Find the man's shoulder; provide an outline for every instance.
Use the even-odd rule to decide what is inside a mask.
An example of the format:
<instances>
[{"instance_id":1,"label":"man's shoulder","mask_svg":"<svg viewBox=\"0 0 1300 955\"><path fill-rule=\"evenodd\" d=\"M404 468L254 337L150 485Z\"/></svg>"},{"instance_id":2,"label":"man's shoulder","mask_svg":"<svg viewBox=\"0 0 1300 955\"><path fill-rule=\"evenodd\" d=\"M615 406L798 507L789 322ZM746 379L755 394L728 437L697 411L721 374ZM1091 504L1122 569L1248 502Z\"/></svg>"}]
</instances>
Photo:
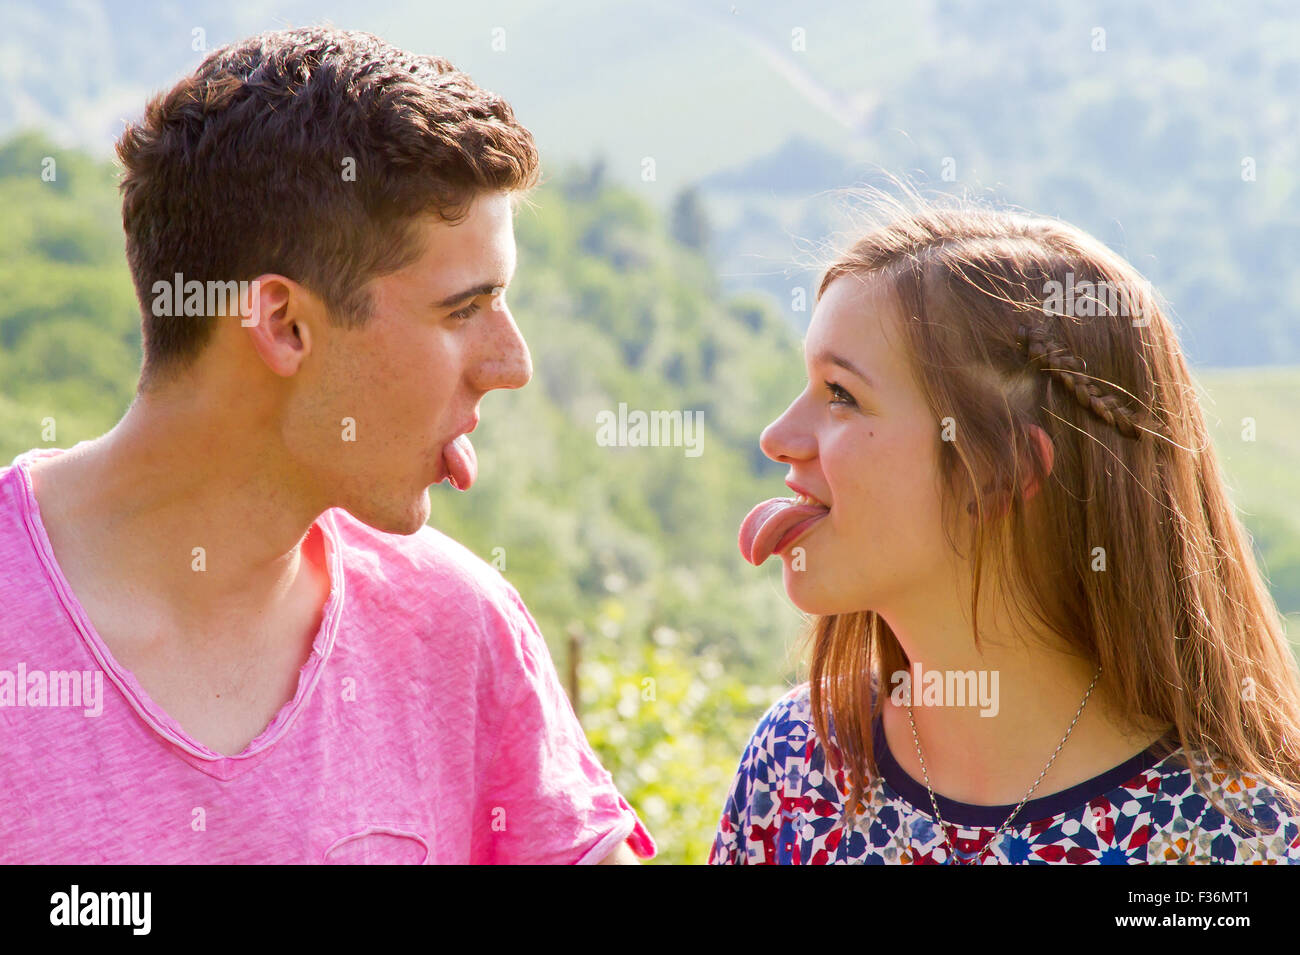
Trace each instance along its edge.
<instances>
[{"instance_id":1,"label":"man's shoulder","mask_svg":"<svg viewBox=\"0 0 1300 955\"><path fill-rule=\"evenodd\" d=\"M0 534L10 546L26 546L29 531L23 516L31 510L27 502L28 491L24 485L19 462L29 469L32 463L58 452L40 448L35 448L15 456L12 462L0 464Z\"/></svg>"},{"instance_id":2,"label":"man's shoulder","mask_svg":"<svg viewBox=\"0 0 1300 955\"><path fill-rule=\"evenodd\" d=\"M361 585L372 583L382 588L402 590L408 599L456 605L469 609L471 605L489 604L510 614L523 603L519 594L498 570L457 540L427 524L410 535L388 533L368 526L341 508L333 508L326 512L338 537L344 573L349 582Z\"/></svg>"}]
</instances>

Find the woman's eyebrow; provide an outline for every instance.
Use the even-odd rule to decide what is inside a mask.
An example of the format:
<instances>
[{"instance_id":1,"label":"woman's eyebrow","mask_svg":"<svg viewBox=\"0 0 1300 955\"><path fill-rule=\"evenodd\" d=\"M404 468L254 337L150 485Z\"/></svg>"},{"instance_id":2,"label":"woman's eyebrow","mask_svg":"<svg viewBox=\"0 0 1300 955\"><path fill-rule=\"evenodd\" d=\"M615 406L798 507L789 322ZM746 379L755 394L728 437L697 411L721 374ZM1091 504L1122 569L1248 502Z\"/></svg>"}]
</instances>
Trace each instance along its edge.
<instances>
[{"instance_id":1,"label":"woman's eyebrow","mask_svg":"<svg viewBox=\"0 0 1300 955\"><path fill-rule=\"evenodd\" d=\"M813 358L814 365L821 364L833 364L845 369L859 378L870 388L875 390L876 386L872 378L846 358L823 348Z\"/></svg>"}]
</instances>

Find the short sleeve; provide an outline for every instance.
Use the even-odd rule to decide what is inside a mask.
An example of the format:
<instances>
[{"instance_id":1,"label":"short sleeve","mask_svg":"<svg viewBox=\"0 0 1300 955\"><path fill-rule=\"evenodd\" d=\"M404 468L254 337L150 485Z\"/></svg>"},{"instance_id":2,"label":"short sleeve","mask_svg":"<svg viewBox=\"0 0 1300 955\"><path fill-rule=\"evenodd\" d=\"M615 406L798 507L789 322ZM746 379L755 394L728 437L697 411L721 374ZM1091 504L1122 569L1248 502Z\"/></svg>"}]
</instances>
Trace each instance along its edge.
<instances>
[{"instance_id":1,"label":"short sleeve","mask_svg":"<svg viewBox=\"0 0 1300 955\"><path fill-rule=\"evenodd\" d=\"M1300 864L1300 822L1277 791L1259 777L1230 770L1225 762L1216 762L1213 778L1218 797L1228 806L1262 827L1262 831L1241 827L1200 794L1184 797L1178 808L1189 805L1201 807L1196 819L1183 829L1187 857L1199 864Z\"/></svg>"},{"instance_id":2,"label":"short sleeve","mask_svg":"<svg viewBox=\"0 0 1300 955\"><path fill-rule=\"evenodd\" d=\"M517 628L520 675L495 750L478 792L482 825L474 840L474 863L516 864L596 864L612 853L626 840L639 859L651 858L658 852L653 839L592 750L557 675L550 653L537 625L512 587L510 591L511 616Z\"/></svg>"},{"instance_id":3,"label":"short sleeve","mask_svg":"<svg viewBox=\"0 0 1300 955\"><path fill-rule=\"evenodd\" d=\"M772 706L759 721L742 755L735 778L726 799L708 860L709 865L740 865L772 863L776 856L776 839L780 824L778 782L782 775L777 760L775 727L788 711L790 698L788 694Z\"/></svg>"}]
</instances>

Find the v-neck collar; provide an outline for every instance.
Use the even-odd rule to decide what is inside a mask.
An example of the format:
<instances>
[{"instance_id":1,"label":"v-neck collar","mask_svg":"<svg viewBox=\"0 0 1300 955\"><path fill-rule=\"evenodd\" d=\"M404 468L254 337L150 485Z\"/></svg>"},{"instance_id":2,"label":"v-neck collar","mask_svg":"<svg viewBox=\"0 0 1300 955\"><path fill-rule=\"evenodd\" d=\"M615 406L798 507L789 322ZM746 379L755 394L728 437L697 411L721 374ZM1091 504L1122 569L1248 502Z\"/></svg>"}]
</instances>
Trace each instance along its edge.
<instances>
[{"instance_id":1,"label":"v-neck collar","mask_svg":"<svg viewBox=\"0 0 1300 955\"><path fill-rule=\"evenodd\" d=\"M337 526L330 510L323 513L313 525L322 532L330 590L309 658L300 669L296 694L284 704L264 730L238 754L231 756L220 754L194 739L146 693L131 672L119 664L94 627L59 566L43 522L28 465L31 461L66 453L64 448L37 448L15 457L12 470L21 478L20 510L36 554L46 570L47 581L78 631L81 641L106 675L149 728L171 746L178 756L203 773L225 781L254 767L266 757L277 742L283 738L309 702L333 648L344 602L344 576Z\"/></svg>"}]
</instances>

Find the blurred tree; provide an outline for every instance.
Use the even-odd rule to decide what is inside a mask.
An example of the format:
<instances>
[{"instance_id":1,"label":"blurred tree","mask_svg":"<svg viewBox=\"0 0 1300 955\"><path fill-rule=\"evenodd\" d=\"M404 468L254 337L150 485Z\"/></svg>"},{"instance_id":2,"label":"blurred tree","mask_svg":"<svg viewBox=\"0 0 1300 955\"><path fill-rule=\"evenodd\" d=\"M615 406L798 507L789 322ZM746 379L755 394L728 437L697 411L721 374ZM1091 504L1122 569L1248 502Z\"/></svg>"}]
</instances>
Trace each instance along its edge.
<instances>
[{"instance_id":1,"label":"blurred tree","mask_svg":"<svg viewBox=\"0 0 1300 955\"><path fill-rule=\"evenodd\" d=\"M710 240L711 231L701 197L696 187L688 187L677 194L672 204L671 213L671 235L679 242L686 247L702 253L707 253Z\"/></svg>"}]
</instances>

